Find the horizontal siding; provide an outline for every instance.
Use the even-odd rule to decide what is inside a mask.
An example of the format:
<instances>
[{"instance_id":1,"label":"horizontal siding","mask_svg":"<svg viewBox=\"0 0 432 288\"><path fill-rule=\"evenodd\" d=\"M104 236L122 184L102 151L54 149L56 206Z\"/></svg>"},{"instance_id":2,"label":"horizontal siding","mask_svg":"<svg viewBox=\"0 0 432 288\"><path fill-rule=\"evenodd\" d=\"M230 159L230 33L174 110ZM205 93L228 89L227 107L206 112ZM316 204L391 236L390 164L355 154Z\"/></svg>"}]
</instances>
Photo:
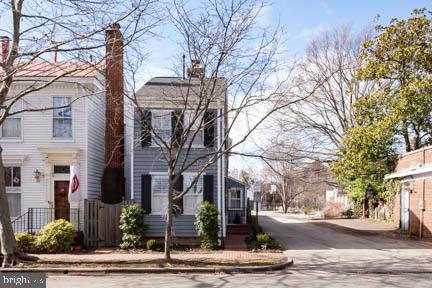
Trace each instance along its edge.
<instances>
[{"instance_id":1,"label":"horizontal siding","mask_svg":"<svg viewBox=\"0 0 432 288\"><path fill-rule=\"evenodd\" d=\"M190 237L197 236L197 232L194 225L196 217L192 215L180 215L175 217L174 216L173 225L173 236L186 237ZM165 233L165 227L166 217L162 215L146 215L144 219L146 224L147 224L149 229L145 233L146 236L150 236L157 237L163 236Z\"/></svg>"},{"instance_id":2,"label":"horizontal siding","mask_svg":"<svg viewBox=\"0 0 432 288\"><path fill-rule=\"evenodd\" d=\"M101 194L101 180L105 165L105 107L104 94L101 93L93 97L86 99L87 103L88 127L87 147L88 153L87 157L88 161L88 199L99 199Z\"/></svg>"},{"instance_id":3,"label":"horizontal siding","mask_svg":"<svg viewBox=\"0 0 432 288\"><path fill-rule=\"evenodd\" d=\"M43 155L37 148L76 148L80 149L80 153L78 161L80 165L80 193L84 196L87 191L87 181L86 160L87 156L85 135L86 115L86 108L85 99L80 99L72 104L73 122L73 139L69 141L57 141L52 139L52 111L36 112L27 112L22 114L23 129L22 132L22 140L18 141L9 141L4 139L0 139L0 143L3 149L4 162L6 166L18 164L13 159L18 155L27 157L21 165L22 184L21 185L22 198L21 213L26 212L30 208L44 208L49 207L49 202L54 203L53 186L53 175L50 167L55 164L62 165L69 165L73 163L59 161L47 162ZM24 97L24 108L47 107L53 107L53 96L65 96L76 97L80 96L79 92L75 85L54 84L49 87L35 93L32 93ZM36 169L45 174L39 183L34 178L34 172ZM23 87L16 87L14 89L23 89Z\"/></svg>"},{"instance_id":4,"label":"horizontal siding","mask_svg":"<svg viewBox=\"0 0 432 288\"><path fill-rule=\"evenodd\" d=\"M134 200L141 205L141 176L155 172L167 172L168 167L162 151L159 147L142 147L139 142L140 129L141 129L139 121L135 120L134 123L134 131L133 168L133 180ZM197 234L194 224L195 222L195 215L181 215L174 218L174 233L178 236L196 236ZM149 226L149 230L145 233L151 236L164 236L165 218L161 215L150 215L145 216L145 221ZM217 207L218 190L222 187L218 187L217 176L218 175L217 162L206 169L205 174L208 175L214 175L213 190L213 202ZM191 161L203 155L213 148L192 148L187 161ZM197 172L207 160L196 162L187 172Z\"/></svg>"}]
</instances>

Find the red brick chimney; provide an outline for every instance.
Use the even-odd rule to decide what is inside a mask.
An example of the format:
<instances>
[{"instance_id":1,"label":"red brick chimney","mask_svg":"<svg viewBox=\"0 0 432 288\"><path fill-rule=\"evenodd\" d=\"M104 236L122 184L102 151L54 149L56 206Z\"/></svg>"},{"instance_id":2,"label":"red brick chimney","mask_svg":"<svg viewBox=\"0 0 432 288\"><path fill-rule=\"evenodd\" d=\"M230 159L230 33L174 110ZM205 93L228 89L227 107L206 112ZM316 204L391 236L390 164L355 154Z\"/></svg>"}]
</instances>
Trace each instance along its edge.
<instances>
[{"instance_id":1,"label":"red brick chimney","mask_svg":"<svg viewBox=\"0 0 432 288\"><path fill-rule=\"evenodd\" d=\"M1 53L2 59L3 61L7 59L9 52L9 45L10 40L8 36L0 36L1 46Z\"/></svg>"},{"instance_id":2,"label":"red brick chimney","mask_svg":"<svg viewBox=\"0 0 432 288\"><path fill-rule=\"evenodd\" d=\"M106 32L106 94L105 103L106 107L105 140L105 162L106 166L102 182L102 199L104 203L114 204L121 202L124 195L124 106L124 89L123 66L123 36L120 30L120 25L114 22Z\"/></svg>"}]
</instances>

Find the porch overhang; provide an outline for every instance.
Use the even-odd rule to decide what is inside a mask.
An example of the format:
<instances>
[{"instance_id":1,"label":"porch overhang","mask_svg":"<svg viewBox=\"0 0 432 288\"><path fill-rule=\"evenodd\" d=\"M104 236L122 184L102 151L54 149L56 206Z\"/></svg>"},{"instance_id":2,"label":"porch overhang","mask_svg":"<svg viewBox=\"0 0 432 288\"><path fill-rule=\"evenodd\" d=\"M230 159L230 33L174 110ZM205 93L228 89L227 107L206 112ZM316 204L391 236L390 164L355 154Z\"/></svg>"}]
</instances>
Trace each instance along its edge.
<instances>
[{"instance_id":1,"label":"porch overhang","mask_svg":"<svg viewBox=\"0 0 432 288\"><path fill-rule=\"evenodd\" d=\"M385 179L387 180L404 178L412 176L417 176L427 174L432 174L432 165L428 165L426 166L421 166L405 169L389 174L385 175ZM432 177L432 175L429 176Z\"/></svg>"},{"instance_id":2,"label":"porch overhang","mask_svg":"<svg viewBox=\"0 0 432 288\"><path fill-rule=\"evenodd\" d=\"M37 149L43 156L46 161L61 159L62 160L68 160L74 162L78 162L81 150L82 149L76 148L50 148L38 147Z\"/></svg>"},{"instance_id":3,"label":"porch overhang","mask_svg":"<svg viewBox=\"0 0 432 288\"><path fill-rule=\"evenodd\" d=\"M27 161L28 156L26 155L9 154L5 154L2 156L5 164L14 164L21 165L23 164L26 159Z\"/></svg>"}]
</instances>

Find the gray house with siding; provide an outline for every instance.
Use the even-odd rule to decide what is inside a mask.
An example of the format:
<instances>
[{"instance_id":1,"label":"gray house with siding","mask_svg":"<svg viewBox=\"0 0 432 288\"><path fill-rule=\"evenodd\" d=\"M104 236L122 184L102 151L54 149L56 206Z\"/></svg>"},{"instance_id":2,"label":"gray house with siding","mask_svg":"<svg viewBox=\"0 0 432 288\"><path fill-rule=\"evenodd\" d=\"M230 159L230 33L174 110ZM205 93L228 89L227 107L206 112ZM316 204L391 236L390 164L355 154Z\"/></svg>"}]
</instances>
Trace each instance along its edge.
<instances>
[{"instance_id":1,"label":"gray house with siding","mask_svg":"<svg viewBox=\"0 0 432 288\"><path fill-rule=\"evenodd\" d=\"M130 198L141 205L146 212L145 221L149 228L145 236L154 237L163 237L165 228L167 205L168 178L167 174L168 166L163 146L160 139L166 140L176 136L175 124L180 119L175 117L180 108L183 112L181 122L187 125L191 117L185 111L192 113L196 109L194 95L202 95L199 91L203 89L202 80L192 77L186 79L175 77L154 77L136 92L136 99L138 108L134 108L133 141L131 155L131 186ZM181 202L181 209L175 215L173 225L173 237L197 237L197 232L194 224L196 220L195 216L197 209L203 201L209 201L219 209L220 236L225 237L226 229L225 200L225 172L226 157L220 157L217 161L207 167L198 179L194 188L185 194ZM217 78L211 94L213 98L203 114L204 122L214 118L211 125L202 126L197 132L186 158L180 157L179 166L184 162L197 161L183 173L176 184L175 190L181 191L184 187L188 187L199 172L208 161L209 157L223 145L222 140L224 135L225 117L225 101L227 94L227 87L225 79ZM149 127L158 134L148 133ZM203 81L212 81L216 79L206 79Z\"/></svg>"}]
</instances>

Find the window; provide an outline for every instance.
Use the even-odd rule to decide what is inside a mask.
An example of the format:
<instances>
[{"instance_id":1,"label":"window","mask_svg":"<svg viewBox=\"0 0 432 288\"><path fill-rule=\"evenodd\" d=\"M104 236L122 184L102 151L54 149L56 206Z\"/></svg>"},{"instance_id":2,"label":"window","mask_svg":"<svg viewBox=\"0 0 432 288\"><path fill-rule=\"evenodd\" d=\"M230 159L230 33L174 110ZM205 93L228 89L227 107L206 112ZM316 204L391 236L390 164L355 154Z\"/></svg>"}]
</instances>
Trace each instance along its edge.
<instances>
[{"instance_id":1,"label":"window","mask_svg":"<svg viewBox=\"0 0 432 288\"><path fill-rule=\"evenodd\" d=\"M54 173L57 174L70 174L70 166L56 166L58 165L54 166Z\"/></svg>"},{"instance_id":2,"label":"window","mask_svg":"<svg viewBox=\"0 0 432 288\"><path fill-rule=\"evenodd\" d=\"M72 110L71 106L64 108L58 108L53 110L53 138L72 138ZM68 105L71 105L71 97L54 97L54 107L60 107Z\"/></svg>"},{"instance_id":3,"label":"window","mask_svg":"<svg viewBox=\"0 0 432 288\"><path fill-rule=\"evenodd\" d=\"M195 184L183 197L183 214L195 215L197 210L203 201L203 178L204 177L200 176ZM195 179L196 175L191 174L187 174L183 176L183 188L186 189L190 186L193 180Z\"/></svg>"},{"instance_id":4,"label":"window","mask_svg":"<svg viewBox=\"0 0 432 288\"><path fill-rule=\"evenodd\" d=\"M230 200L229 204L230 209L241 209L241 190L237 188L231 188L230 191Z\"/></svg>"},{"instance_id":5,"label":"window","mask_svg":"<svg viewBox=\"0 0 432 288\"><path fill-rule=\"evenodd\" d=\"M10 212L10 217L18 217L21 213L21 167L5 167L5 183Z\"/></svg>"},{"instance_id":6,"label":"window","mask_svg":"<svg viewBox=\"0 0 432 288\"><path fill-rule=\"evenodd\" d=\"M159 145L161 144L160 137L165 143L170 143L171 133L172 128L171 125L171 111L163 110L153 110L152 113L152 127L154 131L154 133L158 136L154 136L153 135L152 140L153 145Z\"/></svg>"},{"instance_id":7,"label":"window","mask_svg":"<svg viewBox=\"0 0 432 288\"><path fill-rule=\"evenodd\" d=\"M21 138L22 136L22 117L21 119L22 114L18 114L16 115L12 115L7 117L7 118L4 122L1 128L1 137L4 138ZM9 112L9 113L13 113L22 110L22 102L18 101L11 108Z\"/></svg>"},{"instance_id":8,"label":"window","mask_svg":"<svg viewBox=\"0 0 432 288\"><path fill-rule=\"evenodd\" d=\"M190 141L197 130L197 129L201 128L195 136L194 140L193 145L198 146L203 146L204 144L204 129L202 129L203 123L201 123L202 117L201 115L197 116L194 112L196 111L192 111L190 110L185 112L184 119L184 126L186 130L189 126L191 126L188 139L186 145L189 145Z\"/></svg>"},{"instance_id":9,"label":"window","mask_svg":"<svg viewBox=\"0 0 432 288\"><path fill-rule=\"evenodd\" d=\"M168 204L167 194L168 192L168 176L164 176L156 175L152 177L152 213L155 214L165 214L167 210Z\"/></svg>"}]
</instances>

